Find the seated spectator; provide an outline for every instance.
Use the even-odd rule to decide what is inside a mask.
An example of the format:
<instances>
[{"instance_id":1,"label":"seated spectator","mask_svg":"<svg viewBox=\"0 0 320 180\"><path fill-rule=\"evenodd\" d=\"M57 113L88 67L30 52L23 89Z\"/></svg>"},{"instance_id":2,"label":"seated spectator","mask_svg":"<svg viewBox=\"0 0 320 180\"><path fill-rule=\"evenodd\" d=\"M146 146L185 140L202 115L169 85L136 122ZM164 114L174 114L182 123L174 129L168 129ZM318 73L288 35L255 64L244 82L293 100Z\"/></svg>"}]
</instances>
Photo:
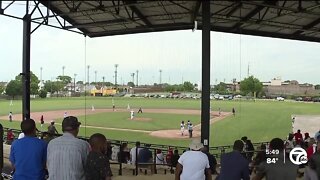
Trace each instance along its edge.
<instances>
[{"instance_id":1,"label":"seated spectator","mask_svg":"<svg viewBox=\"0 0 320 180\"><path fill-rule=\"evenodd\" d=\"M295 142L301 144L300 142L303 141L303 137L299 128L295 134L294 133Z\"/></svg>"},{"instance_id":2,"label":"seated spectator","mask_svg":"<svg viewBox=\"0 0 320 180\"><path fill-rule=\"evenodd\" d=\"M136 146L132 148L131 147L130 153L130 157L132 165L133 164L137 163L136 162L137 154L138 156L141 149L140 147L140 143L138 140L136 143Z\"/></svg>"},{"instance_id":3,"label":"seated spectator","mask_svg":"<svg viewBox=\"0 0 320 180\"><path fill-rule=\"evenodd\" d=\"M310 138L310 141L308 142L308 146L306 150L307 154L307 159L310 159L312 155L316 152L316 146L317 146L314 138Z\"/></svg>"},{"instance_id":4,"label":"seated spectator","mask_svg":"<svg viewBox=\"0 0 320 180\"><path fill-rule=\"evenodd\" d=\"M314 137L317 142L319 142L320 138L320 130L317 132L316 132Z\"/></svg>"},{"instance_id":5,"label":"seated spectator","mask_svg":"<svg viewBox=\"0 0 320 180\"><path fill-rule=\"evenodd\" d=\"M114 161L118 161L118 156L120 152L120 146L115 145L113 146L111 152L112 150L111 159Z\"/></svg>"},{"instance_id":6,"label":"seated spectator","mask_svg":"<svg viewBox=\"0 0 320 180\"><path fill-rule=\"evenodd\" d=\"M168 164L172 164L173 163L172 160L173 152L171 148L168 150L168 152L166 156L166 161ZM174 167L175 167L175 166L174 165Z\"/></svg>"},{"instance_id":7,"label":"seated spectator","mask_svg":"<svg viewBox=\"0 0 320 180\"><path fill-rule=\"evenodd\" d=\"M91 147L91 151L88 156L87 159L85 168L86 180L111 180L112 174L108 157L106 155L106 149L107 141L105 136L99 133L95 133L97 134L94 134L90 137L89 142Z\"/></svg>"},{"instance_id":8,"label":"seated spectator","mask_svg":"<svg viewBox=\"0 0 320 180\"><path fill-rule=\"evenodd\" d=\"M254 151L255 150L253 145L251 141L251 140L248 139L246 142L247 148L246 150L248 151L246 154L246 156L249 162L253 161L252 160L252 158L254 154L253 150Z\"/></svg>"},{"instance_id":9,"label":"seated spectator","mask_svg":"<svg viewBox=\"0 0 320 180\"><path fill-rule=\"evenodd\" d=\"M36 138L36 126L35 121L31 119L28 119L21 122L21 129L25 136L24 138L14 141L11 147L10 156L10 161L12 164L14 171L13 179L20 180L44 180L45 178L46 157L47 153L47 147L46 143L42 140Z\"/></svg>"},{"instance_id":10,"label":"seated spectator","mask_svg":"<svg viewBox=\"0 0 320 180\"><path fill-rule=\"evenodd\" d=\"M11 145L14 140L14 134L12 130L13 129L9 129L7 133L7 135L6 144Z\"/></svg>"},{"instance_id":11,"label":"seated spectator","mask_svg":"<svg viewBox=\"0 0 320 180\"><path fill-rule=\"evenodd\" d=\"M56 134L59 134L54 124L56 123L53 121L51 121L50 125L48 127L48 133L50 134L54 134L52 135Z\"/></svg>"},{"instance_id":12,"label":"seated spectator","mask_svg":"<svg viewBox=\"0 0 320 180\"><path fill-rule=\"evenodd\" d=\"M256 176L253 180L260 180L264 177L266 177L266 180L292 180L296 179L297 175L298 166L293 164L292 162L288 160L284 161L284 156L283 152L284 146L284 141L279 138L275 138L271 140L269 147L270 150L278 150L279 154L271 156L278 159L275 163L267 163L266 161L261 163L260 164L257 168L257 172Z\"/></svg>"},{"instance_id":13,"label":"seated spectator","mask_svg":"<svg viewBox=\"0 0 320 180\"><path fill-rule=\"evenodd\" d=\"M253 161L253 166L256 166L265 161L266 161L266 146L265 144L261 144L260 149L259 147L259 151Z\"/></svg>"},{"instance_id":14,"label":"seated spectator","mask_svg":"<svg viewBox=\"0 0 320 180\"><path fill-rule=\"evenodd\" d=\"M53 138L54 140L54 134L49 133L47 132L43 132L42 135L42 139L48 144Z\"/></svg>"},{"instance_id":15,"label":"seated spectator","mask_svg":"<svg viewBox=\"0 0 320 180\"><path fill-rule=\"evenodd\" d=\"M308 166L305 167L304 174L304 180L319 180L318 177L316 170L316 166L315 161L314 159L310 159L308 163Z\"/></svg>"},{"instance_id":16,"label":"seated spectator","mask_svg":"<svg viewBox=\"0 0 320 180\"><path fill-rule=\"evenodd\" d=\"M285 147L286 153L289 153L294 147L294 139L293 141L294 135L291 133L290 132L288 138L285 142Z\"/></svg>"},{"instance_id":17,"label":"seated spectator","mask_svg":"<svg viewBox=\"0 0 320 180\"><path fill-rule=\"evenodd\" d=\"M237 139L234 143L232 152L224 154L221 157L221 167L220 174L218 177L219 180L239 180L241 179L246 180L250 180L249 171L249 163L247 159L242 156L241 152L243 149L244 145L242 141Z\"/></svg>"},{"instance_id":18,"label":"seated spectator","mask_svg":"<svg viewBox=\"0 0 320 180\"><path fill-rule=\"evenodd\" d=\"M188 151L182 154L178 161L178 163L176 167L175 180L203 180L207 179L208 180L212 180L212 177L210 168L209 161L206 155L200 151L203 146L203 145L199 139L194 139L190 145L190 147L191 151Z\"/></svg>"},{"instance_id":19,"label":"seated spectator","mask_svg":"<svg viewBox=\"0 0 320 180\"><path fill-rule=\"evenodd\" d=\"M318 143L316 148L317 148L315 153L311 156L312 161L314 161L315 169L315 170L317 174L319 180L320 178L320 143Z\"/></svg>"},{"instance_id":20,"label":"seated spectator","mask_svg":"<svg viewBox=\"0 0 320 180\"><path fill-rule=\"evenodd\" d=\"M159 149L157 150L156 159L156 164L165 164L165 159L163 154L161 150Z\"/></svg>"},{"instance_id":21,"label":"seated spectator","mask_svg":"<svg viewBox=\"0 0 320 180\"><path fill-rule=\"evenodd\" d=\"M150 144L146 144L144 148L139 151L138 158L138 162L141 163L151 163L153 161L152 158L152 153L149 149L151 145Z\"/></svg>"},{"instance_id":22,"label":"seated spectator","mask_svg":"<svg viewBox=\"0 0 320 180\"><path fill-rule=\"evenodd\" d=\"M106 154L109 159L112 159L112 147L111 142L107 141L107 145L105 146L107 146L106 150Z\"/></svg>"},{"instance_id":23,"label":"seated spectator","mask_svg":"<svg viewBox=\"0 0 320 180\"><path fill-rule=\"evenodd\" d=\"M177 149L175 149L173 154L171 158L172 167L176 167L176 166L178 162L178 160L180 157L179 153Z\"/></svg>"},{"instance_id":24,"label":"seated spectator","mask_svg":"<svg viewBox=\"0 0 320 180\"><path fill-rule=\"evenodd\" d=\"M120 147L120 150L118 158L118 162L124 163L128 163L130 160L130 151L129 151L127 143L123 143Z\"/></svg>"},{"instance_id":25,"label":"seated spectator","mask_svg":"<svg viewBox=\"0 0 320 180\"><path fill-rule=\"evenodd\" d=\"M88 154L89 154L90 146L87 142L77 138L78 132L79 134L80 123L76 117L72 116L68 116L63 119L62 126L63 135L50 141L48 145L47 158L47 163L50 179L51 180L85 180L85 176L84 169L86 162Z\"/></svg>"},{"instance_id":26,"label":"seated spectator","mask_svg":"<svg viewBox=\"0 0 320 180\"><path fill-rule=\"evenodd\" d=\"M217 174L216 168L217 164L217 161L215 157L211 154L210 153L208 149L208 147L203 147L202 150L203 153L207 155L209 162L211 173L212 174Z\"/></svg>"}]
</instances>

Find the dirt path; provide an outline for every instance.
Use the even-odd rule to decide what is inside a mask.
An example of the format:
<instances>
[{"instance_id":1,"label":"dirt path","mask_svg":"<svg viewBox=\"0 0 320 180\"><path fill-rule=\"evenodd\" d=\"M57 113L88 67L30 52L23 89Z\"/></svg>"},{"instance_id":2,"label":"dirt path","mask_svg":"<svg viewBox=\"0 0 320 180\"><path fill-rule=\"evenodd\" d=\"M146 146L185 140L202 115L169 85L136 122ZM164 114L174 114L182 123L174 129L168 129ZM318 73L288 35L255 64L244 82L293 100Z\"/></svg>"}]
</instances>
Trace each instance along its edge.
<instances>
[{"instance_id":1,"label":"dirt path","mask_svg":"<svg viewBox=\"0 0 320 180\"><path fill-rule=\"evenodd\" d=\"M95 114L109 112L113 112L113 109L97 109L93 110L89 109L76 109L74 110L61 110L41 112L32 112L30 117L36 121L40 121L41 117L43 114L45 123L50 123L50 121L63 118L66 111L68 116L79 116ZM94 128L98 129L113 130L123 131L138 132L148 133L152 136L166 138L188 138L188 132L186 129L183 136L181 136L181 132L179 129L173 130L164 130L154 131L140 130L121 128L110 128L106 127L88 126L82 126L83 127ZM174 114L201 115L201 110L179 109L143 109L143 113L159 113ZM218 112L211 112L210 125L225 118L232 114L228 112L221 112L221 116L218 115ZM193 137L199 137L201 134L201 124L194 125ZM17 121L21 121L22 114L13 114L13 120ZM115 112L126 112L130 113L128 109L116 109ZM1 116L0 119L4 119L4 120L8 119L8 116ZM135 113L139 109L134 109ZM55 123L60 125L60 123Z\"/></svg>"}]
</instances>

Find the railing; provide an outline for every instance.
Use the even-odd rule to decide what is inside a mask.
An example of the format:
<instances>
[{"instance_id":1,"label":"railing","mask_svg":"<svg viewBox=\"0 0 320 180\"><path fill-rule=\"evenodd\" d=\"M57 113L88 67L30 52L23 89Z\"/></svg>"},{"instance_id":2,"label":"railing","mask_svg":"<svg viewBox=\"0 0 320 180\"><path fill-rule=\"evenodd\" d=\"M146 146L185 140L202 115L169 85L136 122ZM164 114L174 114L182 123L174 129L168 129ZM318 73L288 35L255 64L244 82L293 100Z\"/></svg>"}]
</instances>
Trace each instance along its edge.
<instances>
[{"instance_id":1,"label":"railing","mask_svg":"<svg viewBox=\"0 0 320 180\"><path fill-rule=\"evenodd\" d=\"M156 144L151 144L142 142L140 147L146 147L146 143L150 145L149 150L153 151L153 162L147 163L139 163L138 157L138 150L136 150L136 163L134 164L130 164L131 170L133 171L133 175L138 175L139 173L139 168L141 165L150 167L150 170L151 168L156 175L157 171L157 166L168 167L166 168L168 169L164 168L165 174L167 169L168 170L172 173L174 172L174 168L171 163L161 164L156 164L157 150L162 150L164 157L166 157L166 153L169 149L176 150L176 149L181 151L180 152L187 150L187 147ZM226 145L228 146L223 146L211 147L210 150L211 154L215 156L218 160L221 156L221 155L232 150L232 145ZM129 147L135 147L136 142L129 141L113 140L108 140L112 146L118 146L120 147L123 143L127 143ZM6 140L6 136L9 129L10 128L3 128L1 124L0 125L0 137L2 141L2 143ZM119 158L118 162L114 161L110 161L110 165L111 164L119 165L119 170L118 174L122 176L123 164ZM3 165L3 146L1 146L0 151L0 165L1 171L2 173ZM21 132L21 130L15 129L11 129L15 136L16 138ZM252 144L256 147L260 146L263 143L267 145L269 143L267 142L262 142L260 143L254 143ZM37 136L42 138L43 136L43 132L38 131ZM78 138L88 141L88 139L90 138L81 136ZM62 135L63 134L56 134L53 136L58 137ZM118 148L120 149L119 153L122 154L122 148ZM6 176L9 177L11 176L3 174L2 177ZM142 168L145 169L146 171L146 168Z\"/></svg>"}]
</instances>

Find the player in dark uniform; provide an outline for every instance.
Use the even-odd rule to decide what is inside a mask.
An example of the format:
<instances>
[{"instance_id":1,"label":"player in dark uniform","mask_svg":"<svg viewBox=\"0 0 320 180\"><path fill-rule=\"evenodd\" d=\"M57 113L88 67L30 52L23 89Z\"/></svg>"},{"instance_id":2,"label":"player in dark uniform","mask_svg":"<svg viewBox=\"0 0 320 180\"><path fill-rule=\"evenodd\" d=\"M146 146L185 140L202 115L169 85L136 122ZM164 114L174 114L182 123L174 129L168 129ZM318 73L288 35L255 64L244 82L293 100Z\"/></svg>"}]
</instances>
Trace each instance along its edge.
<instances>
[{"instance_id":1,"label":"player in dark uniform","mask_svg":"<svg viewBox=\"0 0 320 180\"><path fill-rule=\"evenodd\" d=\"M143 113L142 110L142 108L140 107L137 113Z\"/></svg>"}]
</instances>

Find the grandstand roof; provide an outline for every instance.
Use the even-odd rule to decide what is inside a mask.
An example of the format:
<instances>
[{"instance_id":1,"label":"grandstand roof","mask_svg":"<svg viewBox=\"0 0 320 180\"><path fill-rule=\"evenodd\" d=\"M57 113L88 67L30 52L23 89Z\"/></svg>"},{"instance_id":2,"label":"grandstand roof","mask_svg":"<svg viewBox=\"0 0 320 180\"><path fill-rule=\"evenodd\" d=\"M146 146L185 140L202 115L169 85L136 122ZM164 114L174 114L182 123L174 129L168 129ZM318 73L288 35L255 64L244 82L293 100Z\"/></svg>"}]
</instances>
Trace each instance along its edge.
<instances>
[{"instance_id":1,"label":"grandstand roof","mask_svg":"<svg viewBox=\"0 0 320 180\"><path fill-rule=\"evenodd\" d=\"M194 21L198 21L198 29L202 29L201 6L201 1L103 1L46 1L42 0L38 1L57 15L61 17L69 23L61 27L64 29L79 29L83 34L94 37L151 32L192 29L194 28ZM211 30L214 31L280 38L320 42L320 3L317 1L275 1L271 0L261 1L233 1L211 1Z\"/></svg>"}]
</instances>

